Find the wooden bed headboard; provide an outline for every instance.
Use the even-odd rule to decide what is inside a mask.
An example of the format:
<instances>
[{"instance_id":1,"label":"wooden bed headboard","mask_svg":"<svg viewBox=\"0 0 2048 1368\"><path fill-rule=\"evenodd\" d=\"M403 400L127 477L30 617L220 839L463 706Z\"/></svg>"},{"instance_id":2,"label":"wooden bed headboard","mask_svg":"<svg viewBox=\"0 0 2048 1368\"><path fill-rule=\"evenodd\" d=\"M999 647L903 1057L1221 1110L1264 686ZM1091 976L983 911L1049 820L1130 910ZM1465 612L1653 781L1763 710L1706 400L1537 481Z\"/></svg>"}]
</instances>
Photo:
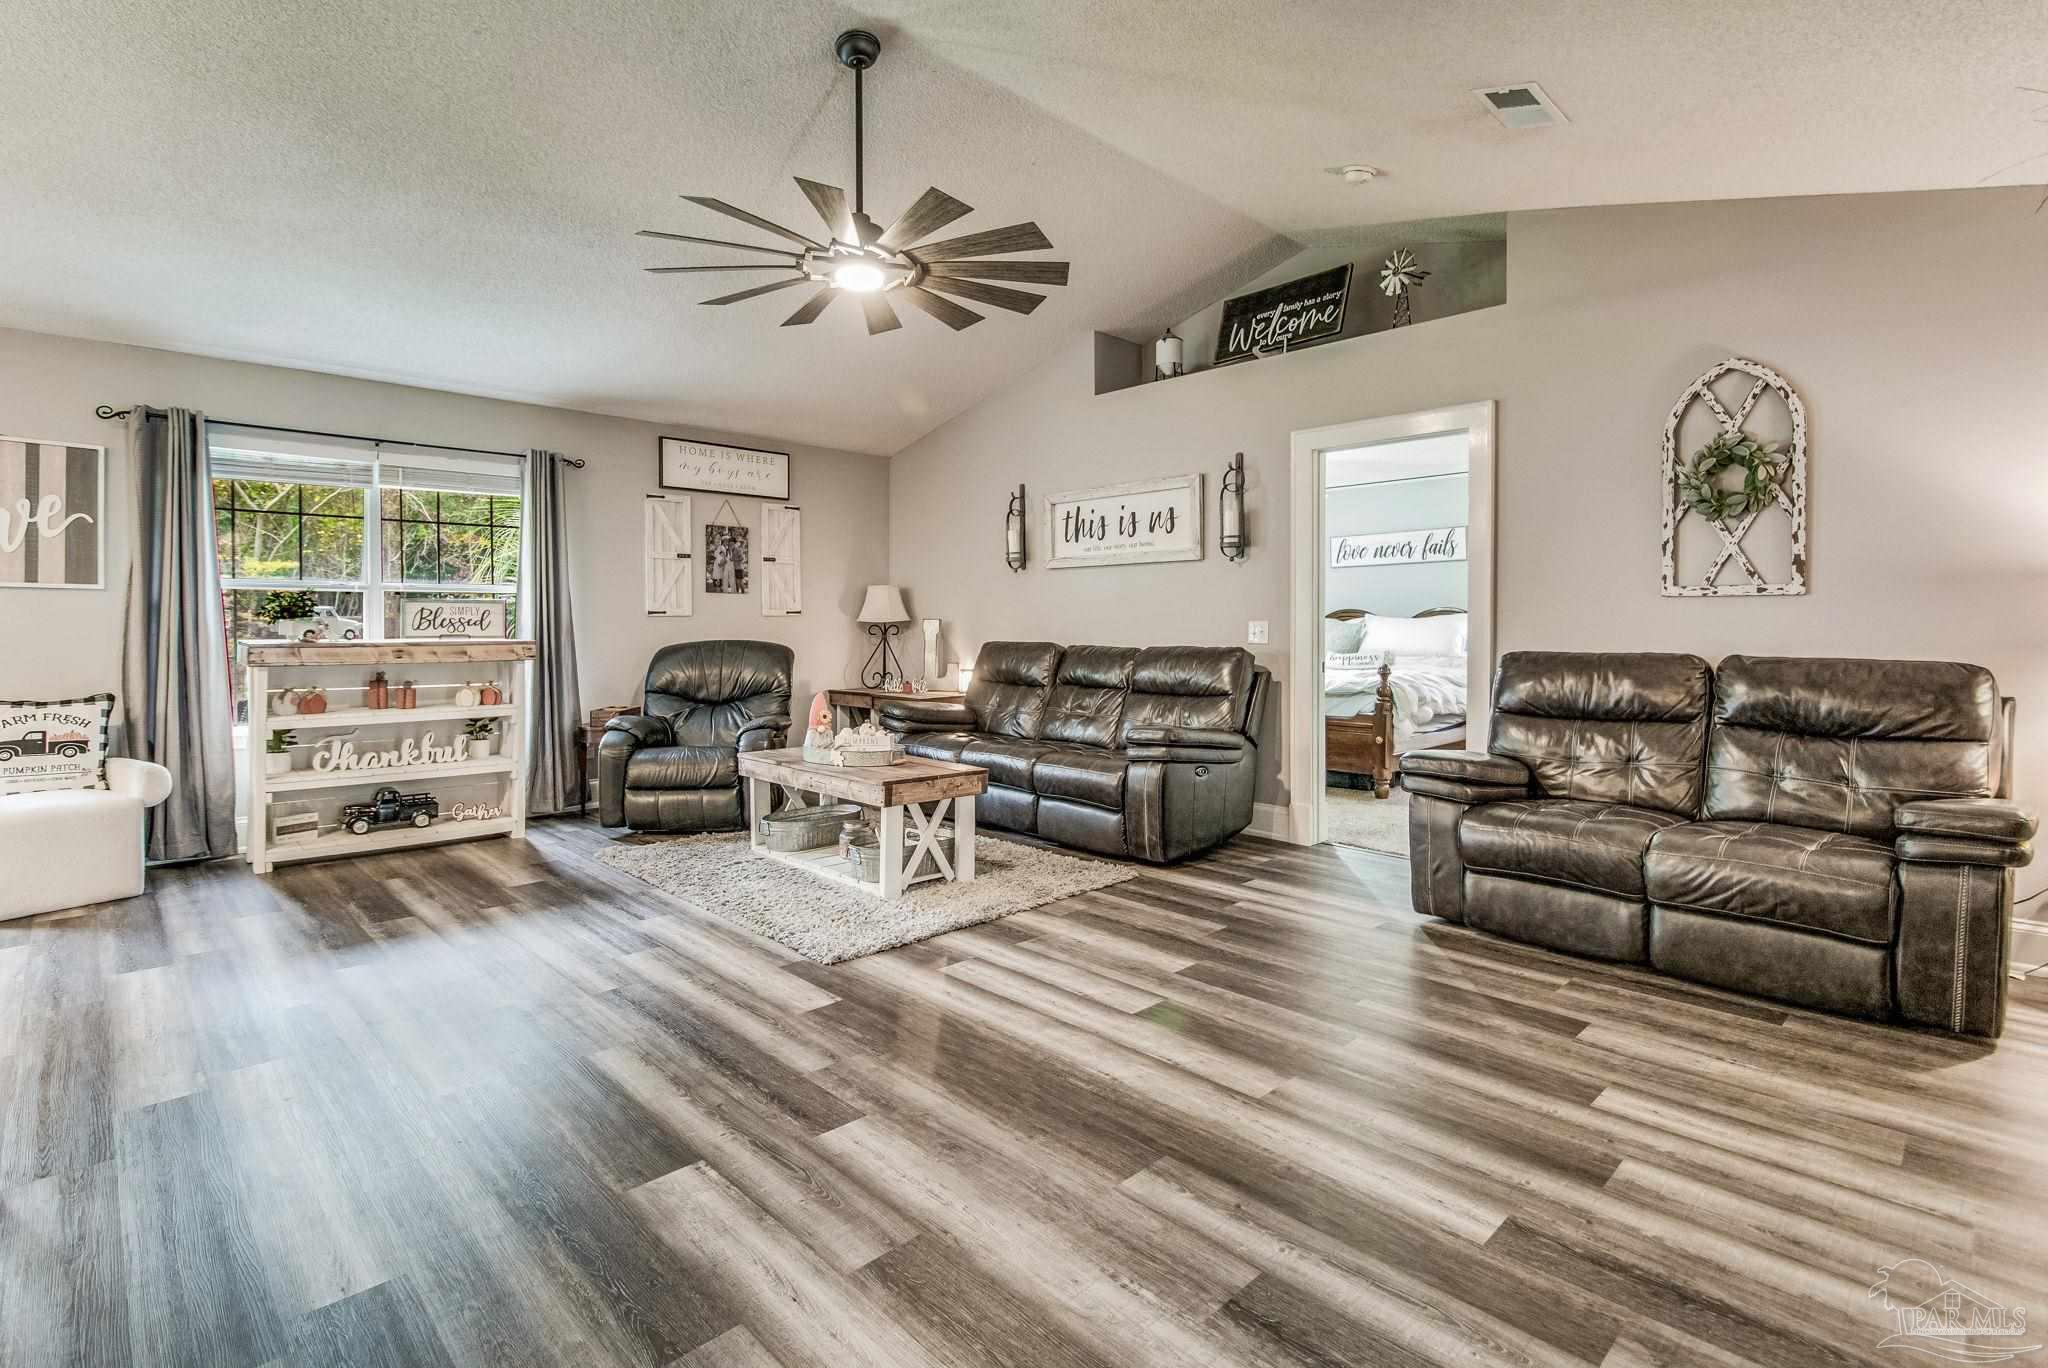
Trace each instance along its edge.
<instances>
[{"instance_id":1,"label":"wooden bed headboard","mask_svg":"<svg viewBox=\"0 0 2048 1368\"><path fill-rule=\"evenodd\" d=\"M1373 615L1369 610L1348 608L1333 610L1325 615L1327 620L1350 621ZM1440 607L1421 611L1413 615L1416 619L1436 616L1467 613L1467 609L1451 607Z\"/></svg>"}]
</instances>

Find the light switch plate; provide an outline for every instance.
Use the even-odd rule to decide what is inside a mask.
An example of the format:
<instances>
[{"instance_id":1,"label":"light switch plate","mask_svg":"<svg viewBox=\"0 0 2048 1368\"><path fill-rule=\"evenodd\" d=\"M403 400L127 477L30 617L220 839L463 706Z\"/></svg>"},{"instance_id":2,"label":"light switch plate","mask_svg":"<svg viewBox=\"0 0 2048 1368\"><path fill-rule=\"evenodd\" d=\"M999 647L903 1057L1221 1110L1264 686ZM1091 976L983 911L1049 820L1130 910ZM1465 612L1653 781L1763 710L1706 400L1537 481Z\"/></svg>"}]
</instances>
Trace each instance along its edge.
<instances>
[{"instance_id":1,"label":"light switch plate","mask_svg":"<svg viewBox=\"0 0 2048 1368\"><path fill-rule=\"evenodd\" d=\"M1269 622L1264 620L1251 620L1248 625L1247 643L1252 645L1269 644Z\"/></svg>"}]
</instances>

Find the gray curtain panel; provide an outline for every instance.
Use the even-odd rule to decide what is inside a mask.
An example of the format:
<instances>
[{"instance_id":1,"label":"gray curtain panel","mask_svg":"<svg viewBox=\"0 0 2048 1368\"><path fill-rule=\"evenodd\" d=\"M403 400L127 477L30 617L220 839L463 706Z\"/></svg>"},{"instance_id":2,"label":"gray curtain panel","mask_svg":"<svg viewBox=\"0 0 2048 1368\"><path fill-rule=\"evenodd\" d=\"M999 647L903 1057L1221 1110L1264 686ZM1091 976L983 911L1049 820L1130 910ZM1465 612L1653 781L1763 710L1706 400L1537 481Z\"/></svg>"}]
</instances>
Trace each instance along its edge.
<instances>
[{"instance_id":1,"label":"gray curtain panel","mask_svg":"<svg viewBox=\"0 0 2048 1368\"><path fill-rule=\"evenodd\" d=\"M203 415L185 410L152 411L137 405L129 423L129 460L135 519L125 614L120 706L122 723L114 752L163 765L173 777L170 798L149 812L146 854L152 863L231 857L236 851L231 699Z\"/></svg>"},{"instance_id":2,"label":"gray curtain panel","mask_svg":"<svg viewBox=\"0 0 2048 1368\"><path fill-rule=\"evenodd\" d=\"M586 803L582 722L569 577L566 519L563 484L568 465L560 454L536 449L530 452L527 476L525 565L521 568L527 607L520 633L537 641L534 697L528 710L532 739L528 801L530 814L543 815L583 809Z\"/></svg>"}]
</instances>

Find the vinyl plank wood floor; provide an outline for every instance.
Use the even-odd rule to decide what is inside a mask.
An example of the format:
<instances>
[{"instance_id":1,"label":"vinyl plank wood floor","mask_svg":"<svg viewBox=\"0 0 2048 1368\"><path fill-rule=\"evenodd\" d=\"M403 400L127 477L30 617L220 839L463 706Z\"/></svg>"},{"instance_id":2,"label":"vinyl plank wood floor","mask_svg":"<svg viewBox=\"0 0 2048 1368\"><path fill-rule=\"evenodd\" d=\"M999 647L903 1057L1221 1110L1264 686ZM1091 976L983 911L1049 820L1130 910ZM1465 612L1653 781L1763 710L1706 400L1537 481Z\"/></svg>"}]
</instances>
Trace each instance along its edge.
<instances>
[{"instance_id":1,"label":"vinyl plank wood floor","mask_svg":"<svg viewBox=\"0 0 2048 1368\"><path fill-rule=\"evenodd\" d=\"M531 838L293 868L261 880L235 864L155 872L146 897L0 928L0 1368L545 1365L635 1368L1003 1368L1484 1364L1763 1367L1900 1363L1884 1302L1919 1301L1950 1278L1982 1297L2048 1318L2048 980L2017 985L2008 1035L1996 1046L1833 1019L1489 939L1412 913L1399 860L1241 839L1186 865L878 956L822 968L595 862L612 837L584 820L535 823Z\"/></svg>"}]
</instances>

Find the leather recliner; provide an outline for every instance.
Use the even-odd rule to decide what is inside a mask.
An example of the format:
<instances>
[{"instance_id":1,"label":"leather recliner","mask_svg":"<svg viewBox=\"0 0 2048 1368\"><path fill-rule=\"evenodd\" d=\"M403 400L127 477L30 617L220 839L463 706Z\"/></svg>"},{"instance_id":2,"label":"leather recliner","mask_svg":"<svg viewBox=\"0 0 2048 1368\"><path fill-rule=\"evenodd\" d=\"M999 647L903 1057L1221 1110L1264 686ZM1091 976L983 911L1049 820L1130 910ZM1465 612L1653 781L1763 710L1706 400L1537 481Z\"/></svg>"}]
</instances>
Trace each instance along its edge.
<instances>
[{"instance_id":1,"label":"leather recliner","mask_svg":"<svg viewBox=\"0 0 2048 1368\"><path fill-rule=\"evenodd\" d=\"M982 646L965 702L900 697L879 702L880 724L901 736L909 753L988 769L989 788L977 801L977 822L1100 853L1165 864L1209 848L1242 831L1251 821L1258 762L1257 739L1270 675L1241 648L1064 646L1048 643L996 642Z\"/></svg>"},{"instance_id":2,"label":"leather recliner","mask_svg":"<svg viewBox=\"0 0 2048 1368\"><path fill-rule=\"evenodd\" d=\"M1495 681L1495 713L1487 752L1422 751L1401 757L1409 793L1412 893L1417 910L1502 935L1603 959L1646 963L1678 977L1839 1013L1994 1037L2002 1030L2014 870L2029 863L2036 819L2008 799L2012 706L1982 667L1942 662L1730 657L1717 670L1691 655L1512 652L1503 657Z\"/></svg>"},{"instance_id":3,"label":"leather recliner","mask_svg":"<svg viewBox=\"0 0 2048 1368\"><path fill-rule=\"evenodd\" d=\"M598 788L600 824L639 831L696 832L740 829L747 825L737 764L738 752L784 747L789 729L794 654L787 646L761 641L701 641L666 646L652 658L646 677L640 715L612 718L598 745Z\"/></svg>"}]
</instances>

